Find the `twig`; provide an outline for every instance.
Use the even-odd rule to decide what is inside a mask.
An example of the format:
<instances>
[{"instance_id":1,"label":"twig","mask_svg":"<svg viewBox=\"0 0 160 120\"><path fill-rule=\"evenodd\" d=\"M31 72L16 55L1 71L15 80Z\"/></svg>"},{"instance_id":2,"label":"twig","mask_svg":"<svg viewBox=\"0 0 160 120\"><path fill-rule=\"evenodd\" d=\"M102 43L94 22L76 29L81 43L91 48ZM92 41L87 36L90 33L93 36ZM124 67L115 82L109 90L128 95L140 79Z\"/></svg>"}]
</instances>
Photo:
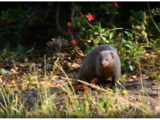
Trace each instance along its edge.
<instances>
[{"instance_id":1,"label":"twig","mask_svg":"<svg viewBox=\"0 0 160 120\"><path fill-rule=\"evenodd\" d=\"M125 28L114 28L110 30L109 31L109 32L117 30L127 30L131 32L132 32L132 30ZM140 36L142 34L136 33L134 33Z\"/></svg>"},{"instance_id":2,"label":"twig","mask_svg":"<svg viewBox=\"0 0 160 120\"><path fill-rule=\"evenodd\" d=\"M144 95L143 82L141 69L141 65L139 61L138 66L139 64L140 75L140 77L142 89L143 96Z\"/></svg>"},{"instance_id":3,"label":"twig","mask_svg":"<svg viewBox=\"0 0 160 120\"><path fill-rule=\"evenodd\" d=\"M111 90L111 89L106 90L100 87L93 84L90 84L86 82L80 80L76 80L79 82L85 84L94 88L108 93L108 90L112 91Z\"/></svg>"},{"instance_id":4,"label":"twig","mask_svg":"<svg viewBox=\"0 0 160 120\"><path fill-rule=\"evenodd\" d=\"M124 89L125 89L119 81L115 81Z\"/></svg>"}]
</instances>

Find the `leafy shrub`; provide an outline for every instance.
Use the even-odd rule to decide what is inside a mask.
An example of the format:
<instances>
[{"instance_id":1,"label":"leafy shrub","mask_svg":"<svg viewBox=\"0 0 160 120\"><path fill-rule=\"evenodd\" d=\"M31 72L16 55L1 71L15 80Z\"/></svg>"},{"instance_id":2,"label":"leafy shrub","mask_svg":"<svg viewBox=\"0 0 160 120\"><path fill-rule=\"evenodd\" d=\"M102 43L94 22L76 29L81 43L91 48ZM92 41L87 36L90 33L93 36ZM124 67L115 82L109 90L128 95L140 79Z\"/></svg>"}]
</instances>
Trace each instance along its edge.
<instances>
[{"instance_id":1,"label":"leafy shrub","mask_svg":"<svg viewBox=\"0 0 160 120\"><path fill-rule=\"evenodd\" d=\"M140 55L143 54L143 47L140 45L136 44L136 42L133 37L133 36L134 35L129 32L125 31L124 34L125 32L124 36L123 36L119 39L121 40L120 51L121 53L120 58L122 65L122 69L125 71L132 71L137 67L138 63L140 60Z\"/></svg>"},{"instance_id":2,"label":"leafy shrub","mask_svg":"<svg viewBox=\"0 0 160 120\"><path fill-rule=\"evenodd\" d=\"M28 54L30 54L34 52L34 45L32 48L28 49L27 49L21 45L19 44L16 51L10 52L12 55L24 56Z\"/></svg>"},{"instance_id":3,"label":"leafy shrub","mask_svg":"<svg viewBox=\"0 0 160 120\"><path fill-rule=\"evenodd\" d=\"M68 22L67 27L68 25L68 30L67 34L69 35L70 33L73 40L74 38L78 43L79 44L80 42L84 44L86 48L84 49L92 48L98 46L100 44L108 43L112 43L113 41L114 34L115 32L110 30L109 28L103 28L100 21L97 20L93 14L89 13L85 15L82 14L81 11L80 7L75 5L74 7L75 7L77 13L76 16L73 16L71 22ZM101 4L100 8L107 10L106 14L112 14L110 15L117 14L118 3L116 2L112 3L109 3Z\"/></svg>"}]
</instances>

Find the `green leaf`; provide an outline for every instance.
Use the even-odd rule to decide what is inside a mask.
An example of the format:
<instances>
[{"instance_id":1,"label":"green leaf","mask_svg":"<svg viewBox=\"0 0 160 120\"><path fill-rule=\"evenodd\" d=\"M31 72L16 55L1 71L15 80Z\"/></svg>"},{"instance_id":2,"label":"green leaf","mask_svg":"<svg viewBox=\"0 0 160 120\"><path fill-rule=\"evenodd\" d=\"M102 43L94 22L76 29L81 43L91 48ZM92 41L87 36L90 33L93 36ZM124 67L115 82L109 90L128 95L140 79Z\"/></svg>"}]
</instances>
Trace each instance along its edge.
<instances>
[{"instance_id":1,"label":"green leaf","mask_svg":"<svg viewBox=\"0 0 160 120\"><path fill-rule=\"evenodd\" d=\"M77 23L78 27L80 27L80 22Z\"/></svg>"},{"instance_id":2,"label":"green leaf","mask_svg":"<svg viewBox=\"0 0 160 120\"><path fill-rule=\"evenodd\" d=\"M105 29L100 29L101 34L102 33L105 32Z\"/></svg>"},{"instance_id":3,"label":"green leaf","mask_svg":"<svg viewBox=\"0 0 160 120\"><path fill-rule=\"evenodd\" d=\"M126 43L126 40L122 38L120 39L123 41L121 42Z\"/></svg>"},{"instance_id":4,"label":"green leaf","mask_svg":"<svg viewBox=\"0 0 160 120\"><path fill-rule=\"evenodd\" d=\"M110 41L108 40L106 40L105 43L110 43Z\"/></svg>"},{"instance_id":5,"label":"green leaf","mask_svg":"<svg viewBox=\"0 0 160 120\"><path fill-rule=\"evenodd\" d=\"M126 36L133 37L133 35L127 31L124 32L128 35Z\"/></svg>"},{"instance_id":6,"label":"green leaf","mask_svg":"<svg viewBox=\"0 0 160 120\"><path fill-rule=\"evenodd\" d=\"M109 39L109 43L113 43L115 41L111 39L110 41ZM108 41L108 40L107 39L107 41Z\"/></svg>"},{"instance_id":7,"label":"green leaf","mask_svg":"<svg viewBox=\"0 0 160 120\"><path fill-rule=\"evenodd\" d=\"M106 14L109 14L109 12L106 12Z\"/></svg>"},{"instance_id":8,"label":"green leaf","mask_svg":"<svg viewBox=\"0 0 160 120\"><path fill-rule=\"evenodd\" d=\"M2 67L1 74L4 75L10 72L8 71L3 68Z\"/></svg>"},{"instance_id":9,"label":"green leaf","mask_svg":"<svg viewBox=\"0 0 160 120\"><path fill-rule=\"evenodd\" d=\"M130 70L133 71L133 66L131 65L129 65Z\"/></svg>"},{"instance_id":10,"label":"green leaf","mask_svg":"<svg viewBox=\"0 0 160 120\"><path fill-rule=\"evenodd\" d=\"M97 44L99 43L101 39L99 38L101 37L97 37L97 39L94 39L93 42Z\"/></svg>"},{"instance_id":11,"label":"green leaf","mask_svg":"<svg viewBox=\"0 0 160 120\"><path fill-rule=\"evenodd\" d=\"M124 46L127 46L125 47L132 48L132 46L128 44Z\"/></svg>"},{"instance_id":12,"label":"green leaf","mask_svg":"<svg viewBox=\"0 0 160 120\"><path fill-rule=\"evenodd\" d=\"M113 37L113 33L112 31L109 35L109 39L112 39Z\"/></svg>"},{"instance_id":13,"label":"green leaf","mask_svg":"<svg viewBox=\"0 0 160 120\"><path fill-rule=\"evenodd\" d=\"M26 52L27 53L32 53L33 51L33 49L31 49Z\"/></svg>"},{"instance_id":14,"label":"green leaf","mask_svg":"<svg viewBox=\"0 0 160 120\"><path fill-rule=\"evenodd\" d=\"M139 29L139 30L143 28L140 26L136 26L133 28Z\"/></svg>"},{"instance_id":15,"label":"green leaf","mask_svg":"<svg viewBox=\"0 0 160 120\"><path fill-rule=\"evenodd\" d=\"M87 48L86 50L85 48L84 54L88 54L92 49L93 48Z\"/></svg>"},{"instance_id":16,"label":"green leaf","mask_svg":"<svg viewBox=\"0 0 160 120\"><path fill-rule=\"evenodd\" d=\"M94 32L94 35L97 35L98 33L99 32Z\"/></svg>"},{"instance_id":17,"label":"green leaf","mask_svg":"<svg viewBox=\"0 0 160 120\"><path fill-rule=\"evenodd\" d=\"M106 41L106 38L102 36L99 37L104 41Z\"/></svg>"},{"instance_id":18,"label":"green leaf","mask_svg":"<svg viewBox=\"0 0 160 120\"><path fill-rule=\"evenodd\" d=\"M118 14L118 12L115 12L115 14Z\"/></svg>"}]
</instances>

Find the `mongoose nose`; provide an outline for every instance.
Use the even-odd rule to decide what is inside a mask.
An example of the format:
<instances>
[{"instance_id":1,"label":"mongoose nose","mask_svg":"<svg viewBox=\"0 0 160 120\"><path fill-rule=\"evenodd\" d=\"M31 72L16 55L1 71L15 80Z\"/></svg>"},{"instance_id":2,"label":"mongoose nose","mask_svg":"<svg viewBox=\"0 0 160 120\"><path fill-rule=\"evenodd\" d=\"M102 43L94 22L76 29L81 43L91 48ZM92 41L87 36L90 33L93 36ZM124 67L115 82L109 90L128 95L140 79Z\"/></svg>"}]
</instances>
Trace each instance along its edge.
<instances>
[{"instance_id":1,"label":"mongoose nose","mask_svg":"<svg viewBox=\"0 0 160 120\"><path fill-rule=\"evenodd\" d=\"M105 65L105 64L102 60L101 66L104 67Z\"/></svg>"}]
</instances>

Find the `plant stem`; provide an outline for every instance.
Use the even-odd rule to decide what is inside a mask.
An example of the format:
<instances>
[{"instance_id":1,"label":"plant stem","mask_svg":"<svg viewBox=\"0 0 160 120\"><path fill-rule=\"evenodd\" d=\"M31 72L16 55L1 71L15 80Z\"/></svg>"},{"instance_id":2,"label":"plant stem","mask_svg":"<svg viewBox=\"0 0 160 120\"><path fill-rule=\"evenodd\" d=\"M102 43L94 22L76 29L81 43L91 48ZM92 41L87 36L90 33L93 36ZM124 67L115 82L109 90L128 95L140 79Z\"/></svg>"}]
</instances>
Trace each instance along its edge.
<instances>
[{"instance_id":1,"label":"plant stem","mask_svg":"<svg viewBox=\"0 0 160 120\"><path fill-rule=\"evenodd\" d=\"M147 3L147 4L151 18L152 21L159 32L160 32L160 30L156 23L155 22L152 16L148 2Z\"/></svg>"}]
</instances>

